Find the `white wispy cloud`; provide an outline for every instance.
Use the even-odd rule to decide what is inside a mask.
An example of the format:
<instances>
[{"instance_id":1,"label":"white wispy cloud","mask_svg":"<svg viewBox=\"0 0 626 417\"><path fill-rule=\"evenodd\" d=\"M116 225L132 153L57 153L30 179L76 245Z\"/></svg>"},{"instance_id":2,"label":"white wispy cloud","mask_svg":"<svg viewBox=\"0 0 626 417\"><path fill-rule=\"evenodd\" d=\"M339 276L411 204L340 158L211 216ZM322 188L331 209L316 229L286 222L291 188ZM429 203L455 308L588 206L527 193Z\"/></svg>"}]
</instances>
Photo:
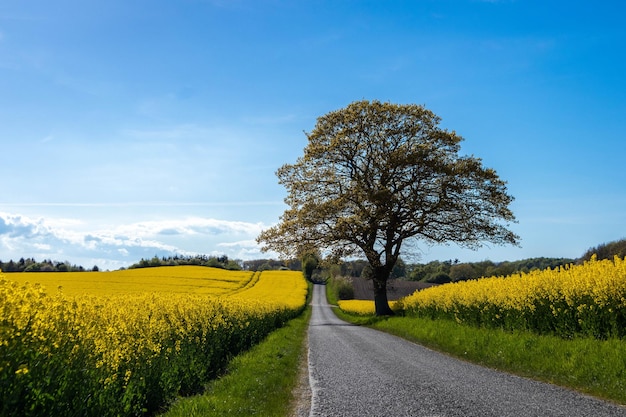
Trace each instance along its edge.
<instances>
[{"instance_id":1,"label":"white wispy cloud","mask_svg":"<svg viewBox=\"0 0 626 417\"><path fill-rule=\"evenodd\" d=\"M142 258L180 254L184 255L201 253L211 255L220 255L225 254L232 258L245 259L256 258L260 256L259 248L254 239L266 226L261 223L253 223L198 217L177 218L154 221L133 222L93 228L87 222L76 219L60 218L34 218L16 214L0 212L0 259L5 260L23 257L33 257L40 259L68 260L87 267L99 261L106 269L113 269L133 263Z\"/></svg>"},{"instance_id":2,"label":"white wispy cloud","mask_svg":"<svg viewBox=\"0 0 626 417\"><path fill-rule=\"evenodd\" d=\"M143 238L150 237L173 235L241 235L259 234L263 227L261 223L249 223L237 221L227 221L208 218L196 217L182 219L173 219L158 221L151 221L134 223L126 225L119 226L112 231L118 236L119 234Z\"/></svg>"}]
</instances>

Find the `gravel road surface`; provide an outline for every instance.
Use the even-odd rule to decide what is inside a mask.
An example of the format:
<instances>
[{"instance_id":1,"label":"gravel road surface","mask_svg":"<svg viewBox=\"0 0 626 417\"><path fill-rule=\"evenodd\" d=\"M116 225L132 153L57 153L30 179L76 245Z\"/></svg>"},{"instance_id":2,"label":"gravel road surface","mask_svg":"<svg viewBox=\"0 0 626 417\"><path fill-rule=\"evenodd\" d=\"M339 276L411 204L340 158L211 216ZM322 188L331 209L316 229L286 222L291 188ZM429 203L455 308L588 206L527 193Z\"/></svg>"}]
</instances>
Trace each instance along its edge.
<instances>
[{"instance_id":1,"label":"gravel road surface","mask_svg":"<svg viewBox=\"0 0 626 417\"><path fill-rule=\"evenodd\" d=\"M497 417L514 416L594 416L626 416L626 408L605 402L562 388L492 370L449 357L391 335L371 329L352 325L336 318L326 300L324 285L314 285L313 312L309 330L309 376L312 393L310 416L422 416L426 417L463 416Z\"/></svg>"}]
</instances>

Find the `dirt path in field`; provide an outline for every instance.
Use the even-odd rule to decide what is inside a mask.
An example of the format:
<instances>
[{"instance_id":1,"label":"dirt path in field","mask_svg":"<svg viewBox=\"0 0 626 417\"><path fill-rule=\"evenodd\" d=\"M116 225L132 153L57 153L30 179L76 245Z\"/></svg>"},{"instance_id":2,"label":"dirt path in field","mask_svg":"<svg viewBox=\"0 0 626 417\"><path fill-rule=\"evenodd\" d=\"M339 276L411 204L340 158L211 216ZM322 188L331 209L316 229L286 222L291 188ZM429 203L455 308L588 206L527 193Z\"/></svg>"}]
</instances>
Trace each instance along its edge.
<instances>
[{"instance_id":1,"label":"dirt path in field","mask_svg":"<svg viewBox=\"0 0 626 417\"><path fill-rule=\"evenodd\" d=\"M326 301L324 285L314 285L313 310L309 328L309 378L311 393L310 417L365 416L466 417L470 416L491 417L547 416L560 417L591 416L595 417L626 416L626 408L618 406L562 388L496 371L452 358L391 335L371 329L352 325L337 319Z\"/></svg>"}]
</instances>

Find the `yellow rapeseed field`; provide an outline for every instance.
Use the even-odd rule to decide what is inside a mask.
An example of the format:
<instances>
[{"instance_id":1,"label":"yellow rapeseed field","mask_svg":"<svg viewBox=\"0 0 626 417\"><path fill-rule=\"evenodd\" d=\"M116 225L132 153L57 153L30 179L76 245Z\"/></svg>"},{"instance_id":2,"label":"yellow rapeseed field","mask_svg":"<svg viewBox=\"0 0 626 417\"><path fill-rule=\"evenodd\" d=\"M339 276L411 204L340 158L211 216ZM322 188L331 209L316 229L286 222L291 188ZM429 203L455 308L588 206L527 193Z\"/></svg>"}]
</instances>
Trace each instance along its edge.
<instances>
[{"instance_id":1,"label":"yellow rapeseed field","mask_svg":"<svg viewBox=\"0 0 626 417\"><path fill-rule=\"evenodd\" d=\"M99 416L106 415L142 415L154 412L180 395L200 391L205 383L219 374L232 356L254 344L278 326L301 312L305 303L307 286L301 272L276 271L257 273L188 266L150 268L113 272L10 274L0 275L0 415L48 416L67 415Z\"/></svg>"},{"instance_id":2,"label":"yellow rapeseed field","mask_svg":"<svg viewBox=\"0 0 626 417\"><path fill-rule=\"evenodd\" d=\"M552 270L535 271L504 277L494 277L441 285L417 292L401 300L405 313L435 318L444 317L470 324L511 329L525 329L568 337L578 334L601 338L626 336L626 260L616 257L612 260L597 261L595 257L581 265L572 265Z\"/></svg>"},{"instance_id":3,"label":"yellow rapeseed field","mask_svg":"<svg viewBox=\"0 0 626 417\"><path fill-rule=\"evenodd\" d=\"M343 311L351 314L367 316L366 315L375 315L375 306L374 301L370 300L339 300L338 303L339 308ZM397 301L390 301L389 304L391 309L395 311L401 306Z\"/></svg>"},{"instance_id":4,"label":"yellow rapeseed field","mask_svg":"<svg viewBox=\"0 0 626 417\"><path fill-rule=\"evenodd\" d=\"M302 277L302 271L275 271L269 270L261 273L258 282L254 285L246 288L239 292L233 294L230 298L245 300L270 300L289 309L298 309L302 308L303 302L306 297L308 287L306 282Z\"/></svg>"},{"instance_id":5,"label":"yellow rapeseed field","mask_svg":"<svg viewBox=\"0 0 626 417\"><path fill-rule=\"evenodd\" d=\"M94 295L106 295L151 292L161 292L191 294L224 295L237 291L247 284L253 277L253 271L231 271L218 268L186 265L101 272L30 272L4 273L7 279L22 283L38 283L51 291L61 288L62 292L69 295L80 295L88 293Z\"/></svg>"}]
</instances>

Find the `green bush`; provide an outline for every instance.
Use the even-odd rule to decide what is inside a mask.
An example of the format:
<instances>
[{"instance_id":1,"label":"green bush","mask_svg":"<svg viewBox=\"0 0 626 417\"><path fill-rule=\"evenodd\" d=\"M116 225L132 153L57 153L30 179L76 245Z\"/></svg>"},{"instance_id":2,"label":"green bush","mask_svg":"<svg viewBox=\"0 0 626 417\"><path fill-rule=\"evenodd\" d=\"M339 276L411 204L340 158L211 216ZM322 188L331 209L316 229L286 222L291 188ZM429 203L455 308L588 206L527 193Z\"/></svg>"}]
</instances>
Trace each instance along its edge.
<instances>
[{"instance_id":1,"label":"green bush","mask_svg":"<svg viewBox=\"0 0 626 417\"><path fill-rule=\"evenodd\" d=\"M334 299L339 300L348 300L354 298L354 288L351 279L346 277L336 277L329 279L328 284Z\"/></svg>"}]
</instances>

